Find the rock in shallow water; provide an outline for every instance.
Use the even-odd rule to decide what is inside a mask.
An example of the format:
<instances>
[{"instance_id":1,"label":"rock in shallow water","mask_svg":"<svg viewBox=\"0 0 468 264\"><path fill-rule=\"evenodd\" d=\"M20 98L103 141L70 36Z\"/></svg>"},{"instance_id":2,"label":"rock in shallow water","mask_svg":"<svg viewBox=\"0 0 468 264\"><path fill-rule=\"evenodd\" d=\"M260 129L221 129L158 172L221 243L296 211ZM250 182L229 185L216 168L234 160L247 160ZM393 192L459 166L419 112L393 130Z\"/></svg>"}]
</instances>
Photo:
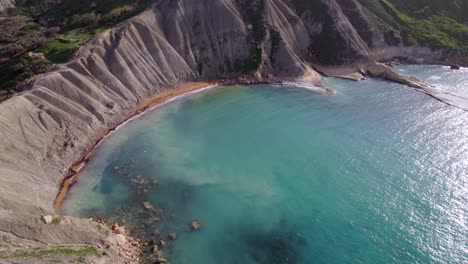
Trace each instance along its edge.
<instances>
[{"instance_id":1,"label":"rock in shallow water","mask_svg":"<svg viewBox=\"0 0 468 264\"><path fill-rule=\"evenodd\" d=\"M117 234L125 234L125 228L123 227L121 227L116 223L111 226L111 230L113 231Z\"/></svg>"},{"instance_id":2,"label":"rock in shallow water","mask_svg":"<svg viewBox=\"0 0 468 264\"><path fill-rule=\"evenodd\" d=\"M156 245L154 245L152 251L155 253L159 251L159 247Z\"/></svg>"},{"instance_id":3,"label":"rock in shallow water","mask_svg":"<svg viewBox=\"0 0 468 264\"><path fill-rule=\"evenodd\" d=\"M177 236L176 233L170 233L168 236L169 239L174 240L178 237Z\"/></svg>"},{"instance_id":4,"label":"rock in shallow water","mask_svg":"<svg viewBox=\"0 0 468 264\"><path fill-rule=\"evenodd\" d=\"M153 208L153 207L149 201L145 201L143 204L143 207L148 210Z\"/></svg>"},{"instance_id":5,"label":"rock in shallow water","mask_svg":"<svg viewBox=\"0 0 468 264\"><path fill-rule=\"evenodd\" d=\"M157 264L169 263L168 262L166 259L162 258L158 258L156 261Z\"/></svg>"},{"instance_id":6,"label":"rock in shallow water","mask_svg":"<svg viewBox=\"0 0 468 264\"><path fill-rule=\"evenodd\" d=\"M191 222L190 227L192 231L196 231L200 229L201 228L201 224L197 221L195 220Z\"/></svg>"},{"instance_id":7,"label":"rock in shallow water","mask_svg":"<svg viewBox=\"0 0 468 264\"><path fill-rule=\"evenodd\" d=\"M163 247L166 245L166 241L162 240L160 240L159 243L160 246Z\"/></svg>"}]
</instances>

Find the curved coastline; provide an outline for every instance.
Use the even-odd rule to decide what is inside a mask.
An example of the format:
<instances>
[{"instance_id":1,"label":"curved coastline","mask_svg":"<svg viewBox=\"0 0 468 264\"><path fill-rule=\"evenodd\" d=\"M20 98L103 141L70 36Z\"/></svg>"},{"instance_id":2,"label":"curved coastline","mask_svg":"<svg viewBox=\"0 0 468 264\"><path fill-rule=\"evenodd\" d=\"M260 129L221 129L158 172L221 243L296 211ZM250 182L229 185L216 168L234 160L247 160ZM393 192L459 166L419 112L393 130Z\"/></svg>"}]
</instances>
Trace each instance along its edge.
<instances>
[{"instance_id":1,"label":"curved coastline","mask_svg":"<svg viewBox=\"0 0 468 264\"><path fill-rule=\"evenodd\" d=\"M89 160L94 154L98 146L109 136L114 132L131 121L156 109L164 105L187 96L224 84L228 85L245 84L256 84L260 83L270 84L274 83L287 86L291 85L301 87L311 91L330 95L334 95L334 91L325 87L319 87L312 84L310 86L303 82L285 81L281 82L271 81L266 81L262 82L249 80L241 82L237 80L222 80L218 81L196 82L188 82L174 88L155 95L142 102L125 116L122 122L117 124L112 128L108 130L84 152L78 162L74 163L70 168L61 182L59 191L54 201L54 209L59 215L62 211L62 206L67 196L69 188L76 183L79 177L79 173L86 165ZM439 91L435 89L429 84L412 77L405 77L397 74L388 67L385 67L381 64L375 63L374 65L382 66L386 71L391 73L396 76L401 77L404 81L400 84L411 86L417 90L426 94L446 104L468 111L466 107L466 98L462 96L458 96L461 100L457 101L452 100L454 91ZM343 75L336 75L330 74L331 68L321 67L321 72L326 76L338 78L343 78ZM337 71L345 69L346 72L350 72L350 68L335 68ZM398 82L393 78L383 77L386 79L394 82ZM440 94L445 95L446 98L441 98ZM381 74L370 73L374 75L380 76ZM350 79L358 81L362 78L354 79ZM411 84L415 84L421 87L416 87ZM459 95L465 94L458 92Z\"/></svg>"},{"instance_id":2,"label":"curved coastline","mask_svg":"<svg viewBox=\"0 0 468 264\"><path fill-rule=\"evenodd\" d=\"M289 186L284 184L274 188L266 176L302 179L294 176L291 169L283 169L276 174L262 160L270 160L269 153L282 159L287 164L301 160L305 166L295 166L306 180L309 176L299 168L309 168L310 161L315 159L301 151L298 159L290 163L289 156L282 154L304 142L315 141L313 145L303 145L325 161L330 154L326 150L337 151L337 157L356 167L356 176L341 174L342 170L336 170L337 179L347 179L363 190L370 189L361 175L371 175L383 186L406 193L409 189L402 189L397 185L388 185L389 179L398 183L400 173L394 173L395 163L410 166L415 170L407 170L405 166L396 166L412 173L408 180L418 177L418 168L430 173L426 183L443 178L444 173L427 169L427 165L437 167L432 155L421 160L414 154L425 149L432 149L420 143L430 139L431 145L440 146L436 151L444 157L436 163L442 164L458 155L454 153L448 157L444 155L443 138L457 145L457 140L452 133L445 133L443 120L452 120L453 129L464 123L457 122L459 110L444 106L411 89L374 78L362 83L330 79L325 83L337 89L339 97L325 97L304 92L296 88L283 89L280 85L245 87L221 87L191 96L162 107L138 119L106 139L81 174L77 185L73 186L63 208L68 213L123 223L130 232L144 241L156 241L168 238L169 231L177 234L177 241L169 242L168 247L162 249L163 255L171 262L181 259L188 247L196 245L194 252L203 252L204 241L216 241L216 235L227 229L237 237L244 229L246 234L262 236L262 226L266 226L266 232L300 232L310 225L299 225L301 219L308 219L301 205L294 210L287 206L276 206L279 201L294 201L294 207L299 200L285 198L283 194ZM244 221L243 216L247 211L242 205L255 197L259 198L260 208L267 200L273 204L260 214L267 217L263 220L275 219L269 224L251 213L253 220ZM390 161L386 165L373 167L376 173L369 173L365 165L369 159ZM203 225L200 233L190 232L188 225L194 218ZM298 110L297 115L287 114L278 116L276 112L289 106ZM251 140L250 135L267 135L270 130L274 140ZM262 177L254 181L247 176L244 183L236 178L249 173ZM260 166L260 172L250 167L242 167L250 159ZM376 191L378 197L392 198L394 191L383 192ZM268 120L277 120L285 126L262 125ZM238 196L248 201L237 206L231 197ZM233 217L222 212L238 209L240 217ZM159 221L151 222L152 218L160 208L163 212ZM312 245L317 237L312 234L302 236ZM258 143L247 151L243 140ZM210 263L210 246L202 256ZM297 139L292 129L310 140ZM356 150L360 148L361 162L356 163ZM345 141L354 142L345 149L339 149ZM408 211L395 212L411 220ZM320 136L330 139L329 145L316 138ZM376 211L383 223L387 221L384 214ZM371 200L371 204L386 206L389 204ZM425 209L409 201L420 213ZM285 214L276 214L276 208L284 208ZM145 209L145 200L152 205L154 209ZM316 129L331 132L322 134L314 133ZM343 206L348 200L348 194L343 194ZM385 159L375 157L377 152L386 154L378 157L390 157ZM310 219L316 219L316 215L311 208ZM403 194L398 199L404 202L408 201ZM144 246L141 251L146 252L152 247ZM426 135L431 127L438 130ZM227 149L231 149L225 154L215 155ZM225 215L231 221L220 221ZM161 235L154 235L153 230L159 230ZM323 229L326 233L329 227L324 223ZM394 159L390 158L396 153L401 154ZM311 130L302 125L308 122ZM249 122L238 122L251 117ZM382 238L377 228L377 239ZM244 130L249 125L253 126L251 130ZM368 146L362 142L376 143ZM421 185L422 191L429 185ZM362 221L362 225L368 226L368 222ZM215 235L211 240L207 233ZM321 185L316 181L311 186ZM431 225L422 219L422 224ZM391 229L400 234L400 229ZM413 75L420 75L408 69ZM251 116L257 110L259 115ZM151 179L158 179L155 185ZM392 203L397 209L399 203ZM220 188L221 182L227 185ZM355 219L351 216L342 219ZM273 211L269 217L268 209Z\"/></svg>"},{"instance_id":3,"label":"curved coastline","mask_svg":"<svg viewBox=\"0 0 468 264\"><path fill-rule=\"evenodd\" d=\"M307 83L301 82L286 81L282 82L260 82L256 81L240 82L234 82L230 80L222 80L218 82L214 81L200 82L189 82L153 96L139 104L135 109L129 112L122 122L107 131L96 141L91 145L91 147L82 154L80 159L71 166L62 181L60 185L59 191L54 201L54 208L57 214L62 214L62 206L67 196L69 190L78 180L80 171L85 167L88 162L96 152L98 146L108 137L120 128L133 120L151 112L152 111L160 107L187 96L207 90L224 84L229 85L242 84L246 85L257 84L276 84L288 86L294 86L308 90L315 93L319 93L329 95L333 95L335 94L333 90L325 87L319 87L312 84L308 85Z\"/></svg>"},{"instance_id":4,"label":"curved coastline","mask_svg":"<svg viewBox=\"0 0 468 264\"><path fill-rule=\"evenodd\" d=\"M61 182L59 191L54 202L54 208L57 213L61 214L61 208L67 196L69 188L71 188L74 183L76 183L79 177L79 173L86 165L89 160L94 154L98 146L109 136L123 126L131 121L156 109L164 105L189 95L219 86L217 82L188 82L177 87L155 95L142 102L133 110L128 113L121 123L117 124L114 128L110 129L95 142L91 146L91 147L82 154L80 159L69 168L68 172Z\"/></svg>"}]
</instances>

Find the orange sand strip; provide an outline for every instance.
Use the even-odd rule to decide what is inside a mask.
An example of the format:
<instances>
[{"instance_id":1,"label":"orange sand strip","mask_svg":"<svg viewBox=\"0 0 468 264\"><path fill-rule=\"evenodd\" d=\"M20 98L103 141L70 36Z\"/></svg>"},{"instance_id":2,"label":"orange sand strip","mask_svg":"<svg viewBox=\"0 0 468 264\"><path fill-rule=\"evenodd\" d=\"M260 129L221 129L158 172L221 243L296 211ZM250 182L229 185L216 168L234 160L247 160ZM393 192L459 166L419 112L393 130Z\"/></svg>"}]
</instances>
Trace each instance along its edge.
<instances>
[{"instance_id":1,"label":"orange sand strip","mask_svg":"<svg viewBox=\"0 0 468 264\"><path fill-rule=\"evenodd\" d=\"M172 89L161 92L149 98L141 103L125 117L119 125L138 114L150 109L172 98L210 86L217 84L214 82L189 82ZM60 213L62 205L70 188L77 180L79 175L78 172L85 166L87 162L94 154L96 150L96 147L103 138L117 127L117 125L112 129L108 130L108 132L87 151L82 156L79 162L75 163L69 170L69 172L62 182L60 190L55 200L54 207L57 213Z\"/></svg>"}]
</instances>

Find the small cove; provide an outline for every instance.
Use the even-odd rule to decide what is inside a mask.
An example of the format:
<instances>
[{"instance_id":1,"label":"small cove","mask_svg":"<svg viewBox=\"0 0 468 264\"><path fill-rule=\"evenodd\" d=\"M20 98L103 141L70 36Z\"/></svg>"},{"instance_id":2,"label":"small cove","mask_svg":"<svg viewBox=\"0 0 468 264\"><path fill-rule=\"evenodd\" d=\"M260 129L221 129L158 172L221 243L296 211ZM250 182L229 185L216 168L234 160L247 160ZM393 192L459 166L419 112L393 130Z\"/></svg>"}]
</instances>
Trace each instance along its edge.
<instances>
[{"instance_id":1,"label":"small cove","mask_svg":"<svg viewBox=\"0 0 468 264\"><path fill-rule=\"evenodd\" d=\"M319 95L300 88L265 85L222 87L201 92L166 105L129 123L105 140L80 176L80 180L71 190L64 206L66 214L82 217L104 217L134 227L142 236L151 237L158 230L166 240L168 233L175 232L178 238L163 248L164 255L174 263L398 263L461 263L467 261L468 245L467 201L468 193L468 112L448 106L405 86L373 79L361 82L327 79L327 85L338 93L334 96ZM466 91L468 84L465 74L437 66L401 66L398 71L416 76L440 86ZM203 227L198 232L190 232L188 225L192 220L199 220ZM149 202L154 209L144 209L143 202Z\"/></svg>"}]
</instances>

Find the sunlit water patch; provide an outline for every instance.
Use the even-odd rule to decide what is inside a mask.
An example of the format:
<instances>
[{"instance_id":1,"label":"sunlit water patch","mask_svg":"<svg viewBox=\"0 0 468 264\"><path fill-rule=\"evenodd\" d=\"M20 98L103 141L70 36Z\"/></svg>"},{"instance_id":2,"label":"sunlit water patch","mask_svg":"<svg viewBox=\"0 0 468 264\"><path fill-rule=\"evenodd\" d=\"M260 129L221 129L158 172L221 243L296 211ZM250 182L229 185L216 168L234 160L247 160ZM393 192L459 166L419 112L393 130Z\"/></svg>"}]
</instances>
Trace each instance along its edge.
<instances>
[{"instance_id":1,"label":"sunlit water patch","mask_svg":"<svg viewBox=\"0 0 468 264\"><path fill-rule=\"evenodd\" d=\"M408 75L413 75L425 80L432 84L436 86L436 88L461 92L468 93L468 68L465 67L458 70L453 70L448 66L426 65L400 65L396 70L398 73Z\"/></svg>"},{"instance_id":2,"label":"sunlit water patch","mask_svg":"<svg viewBox=\"0 0 468 264\"><path fill-rule=\"evenodd\" d=\"M316 94L304 89L268 85L219 87L176 101L138 119L121 128L103 143L72 189L64 208L67 213L78 216L104 216L113 221L123 221L145 237L166 240L168 244L161 250L172 263L417 263L468 263L468 113L437 101L408 87L374 79L356 82L329 78L326 84L337 92L334 96ZM443 68L431 68L428 75L426 67L404 66L403 70L429 81L432 76L442 76L448 86L458 87L458 73L449 73ZM190 231L189 225L194 219L202 225L199 231ZM173 231L178 238L171 242L166 236Z\"/></svg>"}]
</instances>

